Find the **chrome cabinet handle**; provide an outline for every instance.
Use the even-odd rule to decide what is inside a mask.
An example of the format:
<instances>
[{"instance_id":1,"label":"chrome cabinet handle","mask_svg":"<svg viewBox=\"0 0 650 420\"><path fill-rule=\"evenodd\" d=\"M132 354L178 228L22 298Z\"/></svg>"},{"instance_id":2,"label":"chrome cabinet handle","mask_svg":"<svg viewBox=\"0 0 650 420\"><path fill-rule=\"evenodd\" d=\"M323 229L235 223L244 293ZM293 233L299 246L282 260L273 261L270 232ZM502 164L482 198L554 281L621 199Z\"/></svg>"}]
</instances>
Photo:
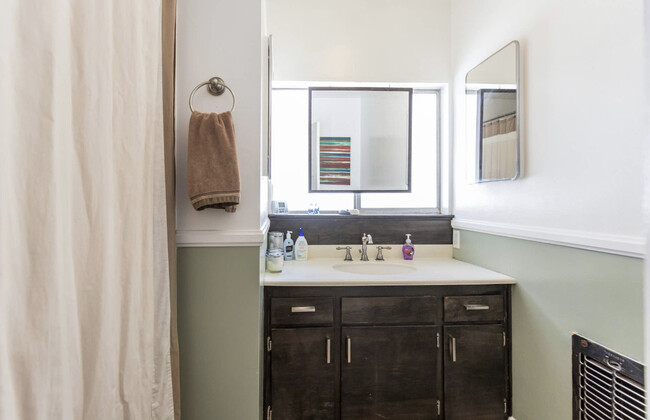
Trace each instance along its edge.
<instances>
[{"instance_id":1,"label":"chrome cabinet handle","mask_svg":"<svg viewBox=\"0 0 650 420\"><path fill-rule=\"evenodd\" d=\"M491 307L487 305L475 304L464 304L465 309L468 311L478 311L489 310L490 308Z\"/></svg>"},{"instance_id":2,"label":"chrome cabinet handle","mask_svg":"<svg viewBox=\"0 0 650 420\"><path fill-rule=\"evenodd\" d=\"M296 307L291 307L291 312L294 313L311 313L315 312L315 306L294 306Z\"/></svg>"},{"instance_id":3,"label":"chrome cabinet handle","mask_svg":"<svg viewBox=\"0 0 650 420\"><path fill-rule=\"evenodd\" d=\"M451 335L449 335L450 340L449 341L449 349L452 362L456 362L457 358L456 351L456 339Z\"/></svg>"},{"instance_id":4,"label":"chrome cabinet handle","mask_svg":"<svg viewBox=\"0 0 650 420\"><path fill-rule=\"evenodd\" d=\"M351 362L351 338L349 337L347 337L347 363L350 364Z\"/></svg>"},{"instance_id":5,"label":"chrome cabinet handle","mask_svg":"<svg viewBox=\"0 0 650 420\"><path fill-rule=\"evenodd\" d=\"M327 358L327 364L330 364L331 362L331 340L328 336L327 341L327 355L326 360Z\"/></svg>"}]
</instances>

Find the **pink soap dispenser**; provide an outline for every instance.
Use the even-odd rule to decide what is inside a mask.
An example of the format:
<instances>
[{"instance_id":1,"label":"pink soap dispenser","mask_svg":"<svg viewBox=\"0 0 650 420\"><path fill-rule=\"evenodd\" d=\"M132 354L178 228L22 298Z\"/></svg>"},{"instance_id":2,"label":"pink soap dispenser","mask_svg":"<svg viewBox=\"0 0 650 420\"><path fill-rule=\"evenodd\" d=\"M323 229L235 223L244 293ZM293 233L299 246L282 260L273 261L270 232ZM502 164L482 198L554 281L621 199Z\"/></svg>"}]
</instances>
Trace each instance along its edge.
<instances>
[{"instance_id":1,"label":"pink soap dispenser","mask_svg":"<svg viewBox=\"0 0 650 420\"><path fill-rule=\"evenodd\" d=\"M414 254L415 251L410 238L411 234L406 234L407 239L406 239L405 243L402 248L403 258L405 260L413 260Z\"/></svg>"}]
</instances>

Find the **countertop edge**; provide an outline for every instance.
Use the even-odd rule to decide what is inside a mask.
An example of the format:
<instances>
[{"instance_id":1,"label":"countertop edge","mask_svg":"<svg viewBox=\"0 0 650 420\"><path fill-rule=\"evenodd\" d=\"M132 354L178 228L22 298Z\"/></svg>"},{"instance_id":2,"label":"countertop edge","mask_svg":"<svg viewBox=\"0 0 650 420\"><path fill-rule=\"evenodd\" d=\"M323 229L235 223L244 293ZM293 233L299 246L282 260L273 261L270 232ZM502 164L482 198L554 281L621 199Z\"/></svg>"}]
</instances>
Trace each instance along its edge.
<instances>
[{"instance_id":1,"label":"countertop edge","mask_svg":"<svg viewBox=\"0 0 650 420\"><path fill-rule=\"evenodd\" d=\"M459 280L437 281L410 281L406 280L400 281L386 281L382 282L373 280L372 281L364 280L336 281L310 281L276 280L264 280L263 286L285 287L300 286L328 287L349 286L359 287L386 286L469 286L492 285L517 285L516 280L513 279L509 280Z\"/></svg>"}]
</instances>

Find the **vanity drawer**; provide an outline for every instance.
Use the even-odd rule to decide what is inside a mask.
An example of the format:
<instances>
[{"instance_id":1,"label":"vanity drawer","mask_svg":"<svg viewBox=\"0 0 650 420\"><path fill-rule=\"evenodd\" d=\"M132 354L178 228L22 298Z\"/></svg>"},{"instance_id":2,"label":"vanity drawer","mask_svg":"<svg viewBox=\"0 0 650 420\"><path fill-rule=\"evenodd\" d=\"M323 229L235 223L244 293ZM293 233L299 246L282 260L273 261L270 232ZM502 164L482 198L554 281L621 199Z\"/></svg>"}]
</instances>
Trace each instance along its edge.
<instances>
[{"instance_id":1,"label":"vanity drawer","mask_svg":"<svg viewBox=\"0 0 650 420\"><path fill-rule=\"evenodd\" d=\"M316 325L333 324L333 299L328 297L302 297L298 298L272 298L271 303L271 325Z\"/></svg>"},{"instance_id":2,"label":"vanity drawer","mask_svg":"<svg viewBox=\"0 0 650 420\"><path fill-rule=\"evenodd\" d=\"M440 298L435 296L417 296L411 297L344 297L341 302L342 323L348 325L355 324L359 325L370 324L438 324L441 318Z\"/></svg>"},{"instance_id":3,"label":"vanity drawer","mask_svg":"<svg viewBox=\"0 0 650 420\"><path fill-rule=\"evenodd\" d=\"M504 317L504 300L502 295L481 295L477 296L446 296L444 299L444 318L446 322L479 321L501 321Z\"/></svg>"}]
</instances>

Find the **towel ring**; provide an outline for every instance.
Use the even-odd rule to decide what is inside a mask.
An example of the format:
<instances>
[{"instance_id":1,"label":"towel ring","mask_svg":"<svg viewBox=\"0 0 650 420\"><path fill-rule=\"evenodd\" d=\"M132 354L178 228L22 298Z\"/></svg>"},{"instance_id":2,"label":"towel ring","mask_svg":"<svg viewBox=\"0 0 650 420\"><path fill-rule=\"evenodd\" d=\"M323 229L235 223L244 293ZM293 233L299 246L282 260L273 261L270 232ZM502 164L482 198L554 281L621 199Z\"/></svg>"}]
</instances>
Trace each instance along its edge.
<instances>
[{"instance_id":1,"label":"towel ring","mask_svg":"<svg viewBox=\"0 0 650 420\"><path fill-rule=\"evenodd\" d=\"M232 106L229 112L232 112L235 108L236 100L234 92L225 83L220 77L213 77L206 81L201 83L194 88L191 92L189 99L189 107L192 113L195 111L192 103L193 97L197 90L203 86L207 85L207 89L210 94L216 96L220 96L227 89L231 93L232 97Z\"/></svg>"}]
</instances>

